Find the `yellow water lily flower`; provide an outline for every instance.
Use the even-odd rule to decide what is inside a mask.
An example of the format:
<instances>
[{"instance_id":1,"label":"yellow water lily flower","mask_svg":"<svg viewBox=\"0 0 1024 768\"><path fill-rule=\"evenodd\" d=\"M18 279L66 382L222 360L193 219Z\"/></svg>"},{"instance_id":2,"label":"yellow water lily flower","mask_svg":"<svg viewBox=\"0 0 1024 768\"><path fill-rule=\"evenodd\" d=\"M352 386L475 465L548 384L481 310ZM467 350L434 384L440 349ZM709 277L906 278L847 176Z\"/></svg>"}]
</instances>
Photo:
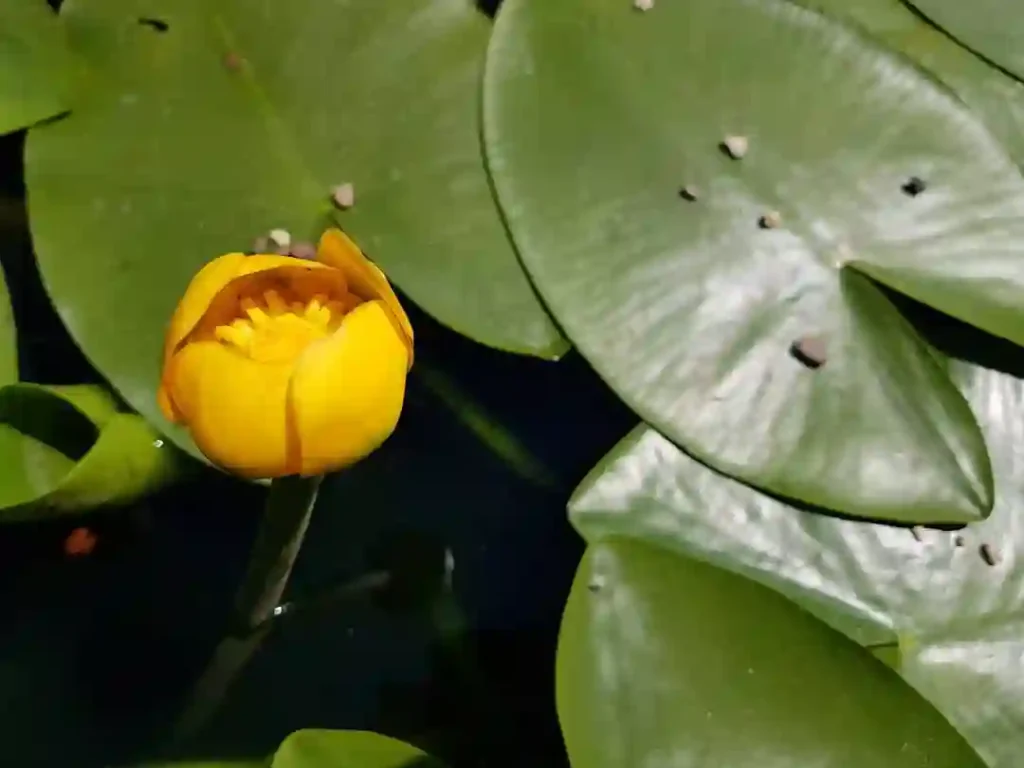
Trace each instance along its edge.
<instances>
[{"instance_id":1,"label":"yellow water lily flower","mask_svg":"<svg viewBox=\"0 0 1024 768\"><path fill-rule=\"evenodd\" d=\"M407 373L413 361L413 331L406 315L383 273L340 230L330 229L320 238L315 261L280 255L229 253L210 262L193 278L172 317L166 338L159 403L168 420L186 425L199 449L214 463L248 478L271 478L297 474L312 476L348 466L376 449L394 430L402 408Z\"/></svg>"}]
</instances>

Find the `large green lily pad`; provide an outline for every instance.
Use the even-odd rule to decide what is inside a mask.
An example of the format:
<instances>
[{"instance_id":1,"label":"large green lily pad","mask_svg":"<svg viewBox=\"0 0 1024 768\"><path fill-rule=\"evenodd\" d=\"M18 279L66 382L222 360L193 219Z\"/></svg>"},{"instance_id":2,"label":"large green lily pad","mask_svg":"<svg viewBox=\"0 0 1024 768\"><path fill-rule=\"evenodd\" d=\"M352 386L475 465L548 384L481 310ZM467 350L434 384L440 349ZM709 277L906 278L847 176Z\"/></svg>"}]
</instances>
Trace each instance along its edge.
<instances>
[{"instance_id":1,"label":"large green lily pad","mask_svg":"<svg viewBox=\"0 0 1024 768\"><path fill-rule=\"evenodd\" d=\"M965 768L984 765L967 743L934 708L869 653L771 590L727 571L635 541L610 539L592 543L577 575L564 615L558 651L557 694L559 716L571 762L575 768L628 768L645 765L728 766L732 768L809 765L837 768Z\"/></svg>"},{"instance_id":2,"label":"large green lily pad","mask_svg":"<svg viewBox=\"0 0 1024 768\"><path fill-rule=\"evenodd\" d=\"M724 471L779 494L865 518L961 521L985 515L992 503L989 467L977 427L941 365L879 290L875 280L995 333L1022 342L1024 295L1024 180L1004 149L955 97L920 70L854 28L781 0L703 0L661 4L644 14L617 0L539 3L508 0L498 17L485 79L485 135L496 190L524 262L563 329L608 383L647 421L694 455ZM794 341L823 337L828 361L814 371L789 354ZM715 145L729 135L746 136L750 149L742 160L731 159ZM759 217L776 210L782 219L776 229L759 228ZM699 189L699 200L685 201L676 192L687 183ZM903 189L913 176L925 182L916 197Z\"/></svg>"},{"instance_id":3,"label":"large green lily pad","mask_svg":"<svg viewBox=\"0 0 1024 768\"><path fill-rule=\"evenodd\" d=\"M176 301L201 264L224 252L248 249L259 234L283 226L297 239L312 239L333 219L349 232L413 300L454 329L499 348L555 357L566 347L532 290L511 247L488 187L478 131L478 83L490 22L470 0L357 0L341 3L312 0L258 5L238 0L211 5L205 0L68 0L61 12L73 46L94 67L90 97L67 119L33 130L27 143L26 170L32 234L46 288L65 323L88 357L137 410L162 425L155 402L163 331ZM329 201L332 184L354 183L356 206L342 214Z\"/></svg>"},{"instance_id":4,"label":"large green lily pad","mask_svg":"<svg viewBox=\"0 0 1024 768\"><path fill-rule=\"evenodd\" d=\"M718 474L694 461L654 431L644 427L628 437L578 489L570 505L572 521L589 541L615 536L631 537L724 567L775 588L864 646L897 650L899 671L963 733L992 768L1016 768L1024 751L1024 678L1020 673L1024 603L1024 499L1024 458L1021 453L1024 382L1017 376L955 361L951 371L981 422L994 461L997 505L990 518L961 532L901 528L832 518L789 506ZM1024 371L1021 350L1002 344L992 352L992 359L1019 372ZM971 336L964 347L975 353L986 343ZM988 543L994 564L989 566L979 550Z\"/></svg>"},{"instance_id":5,"label":"large green lily pad","mask_svg":"<svg viewBox=\"0 0 1024 768\"><path fill-rule=\"evenodd\" d=\"M969 3L958 0L906 0L906 2L962 43L1001 68L1024 80L1024 16L1015 0L979 0Z\"/></svg>"},{"instance_id":6,"label":"large green lily pad","mask_svg":"<svg viewBox=\"0 0 1024 768\"><path fill-rule=\"evenodd\" d=\"M0 134L20 129L63 112L68 108L74 69L62 30L55 15L45 0L4 0L0 5Z\"/></svg>"},{"instance_id":7,"label":"large green lily pad","mask_svg":"<svg viewBox=\"0 0 1024 768\"><path fill-rule=\"evenodd\" d=\"M1006 147L1018 165L1024 165L1024 84L976 56L915 12L902 0L801 0L804 4L856 23L887 45L899 51L930 72L955 91Z\"/></svg>"},{"instance_id":8,"label":"large green lily pad","mask_svg":"<svg viewBox=\"0 0 1024 768\"><path fill-rule=\"evenodd\" d=\"M313 729L299 730L287 737L272 759L271 768L443 768L440 763L411 745L383 735L367 731L356 731Z\"/></svg>"}]
</instances>

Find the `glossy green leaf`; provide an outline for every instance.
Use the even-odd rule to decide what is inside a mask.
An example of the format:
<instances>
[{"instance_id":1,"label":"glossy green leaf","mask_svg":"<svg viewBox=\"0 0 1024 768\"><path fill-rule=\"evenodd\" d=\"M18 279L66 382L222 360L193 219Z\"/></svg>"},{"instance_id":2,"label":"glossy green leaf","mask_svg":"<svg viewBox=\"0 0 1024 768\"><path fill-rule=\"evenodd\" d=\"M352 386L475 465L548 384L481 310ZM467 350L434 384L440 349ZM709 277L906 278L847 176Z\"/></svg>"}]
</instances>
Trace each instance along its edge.
<instances>
[{"instance_id":1,"label":"glossy green leaf","mask_svg":"<svg viewBox=\"0 0 1024 768\"><path fill-rule=\"evenodd\" d=\"M308 729L295 732L286 738L272 760L271 768L443 768L440 763L411 745L383 735L366 731L355 731Z\"/></svg>"},{"instance_id":2,"label":"glossy green leaf","mask_svg":"<svg viewBox=\"0 0 1024 768\"><path fill-rule=\"evenodd\" d=\"M953 90L985 123L1006 147L1018 165L1024 165L1024 84L976 56L910 9L903 0L801 0L802 3L855 23L932 73Z\"/></svg>"},{"instance_id":3,"label":"glossy green leaf","mask_svg":"<svg viewBox=\"0 0 1024 768\"><path fill-rule=\"evenodd\" d=\"M48 6L46 0L4 0L0 5L0 134L20 129L65 111L68 107L73 78L73 62L68 52L65 38L55 15Z\"/></svg>"},{"instance_id":4,"label":"glossy green leaf","mask_svg":"<svg viewBox=\"0 0 1024 768\"><path fill-rule=\"evenodd\" d=\"M1024 16L1015 0L979 0L969 3L958 0L906 0L906 2L962 43L998 66L1014 74L1017 78L1024 79Z\"/></svg>"},{"instance_id":5,"label":"glossy green leaf","mask_svg":"<svg viewBox=\"0 0 1024 768\"><path fill-rule=\"evenodd\" d=\"M579 487L570 505L572 521L589 541L613 535L631 537L724 567L773 587L863 645L896 646L898 652L888 654L907 680L951 720L993 768L1016 768L1024 751L1024 679L1020 674L1020 659L1024 653L1024 526L1024 458L1019 450L1024 438L1024 381L1012 375L956 361L951 370L983 426L995 467L997 505L990 518L959 532L901 528L831 518L783 504L701 466L651 429L636 430ZM1022 350L1003 344L992 353L994 362L1024 372ZM989 544L997 564L989 565L979 553L981 545ZM981 345L975 337L964 347L976 354Z\"/></svg>"},{"instance_id":6,"label":"glossy green leaf","mask_svg":"<svg viewBox=\"0 0 1024 768\"><path fill-rule=\"evenodd\" d=\"M562 327L595 369L643 418L701 460L773 492L861 517L941 521L971 520L987 513L992 503L990 469L977 427L942 367L872 279L995 333L1022 342L1024 295L1024 180L1004 149L957 99L922 71L851 26L781 0L703 0L660 4L645 14L618 0L508 1L498 16L485 79L485 135L496 190L524 262ZM828 360L814 371L790 354L794 341L821 336ZM728 135L746 136L750 151L739 161L716 147ZM758 219L775 210L781 226L764 230ZM677 192L685 183L699 190L697 201L683 200ZM915 196L902 189L916 175L926 188Z\"/></svg>"},{"instance_id":7,"label":"glossy green leaf","mask_svg":"<svg viewBox=\"0 0 1024 768\"><path fill-rule=\"evenodd\" d=\"M67 119L32 130L25 154L32 234L45 285L66 325L90 359L132 406L156 423L162 423L155 404L163 332L173 307L193 273L206 261L224 252L248 249L259 234L283 226L296 239L311 239L335 219L413 300L450 327L495 347L554 357L566 347L533 292L512 249L489 190L478 131L478 84L490 22L470 0L355 0L343 3L314 0L253 4L240 0L211 4L205 0L68 0L61 12L73 46L94 68L90 98ZM357 204L347 212L336 211L329 198L332 184L354 183Z\"/></svg>"},{"instance_id":8,"label":"glossy green leaf","mask_svg":"<svg viewBox=\"0 0 1024 768\"><path fill-rule=\"evenodd\" d=\"M124 412L108 392L93 385L47 387L31 384L11 384L0 388L0 523L80 512L94 508L127 504L169 483L182 468L180 454L166 445L140 415Z\"/></svg>"},{"instance_id":9,"label":"glossy green leaf","mask_svg":"<svg viewBox=\"0 0 1024 768\"><path fill-rule=\"evenodd\" d=\"M175 449L165 445L156 432L138 415L125 411L104 388L95 385L45 386L18 382L16 333L6 285L0 278L0 522L10 522L80 512L98 507L127 504L169 483L183 468L182 457Z\"/></svg>"},{"instance_id":10,"label":"glossy green leaf","mask_svg":"<svg viewBox=\"0 0 1024 768\"><path fill-rule=\"evenodd\" d=\"M609 539L592 543L577 575L564 616L558 650L557 704L565 741L573 768L631 768L649 765L726 766L734 768L825 766L832 768L964 768L984 765L967 743L931 705L870 654L770 589L724 570L635 541Z\"/></svg>"}]
</instances>

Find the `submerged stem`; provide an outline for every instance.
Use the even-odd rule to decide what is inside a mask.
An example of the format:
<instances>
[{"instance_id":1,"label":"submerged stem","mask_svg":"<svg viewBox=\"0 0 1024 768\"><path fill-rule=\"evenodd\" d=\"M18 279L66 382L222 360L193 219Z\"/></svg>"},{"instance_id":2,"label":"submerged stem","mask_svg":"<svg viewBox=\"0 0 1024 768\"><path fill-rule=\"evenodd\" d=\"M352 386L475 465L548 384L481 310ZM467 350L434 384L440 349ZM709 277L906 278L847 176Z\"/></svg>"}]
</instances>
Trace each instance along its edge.
<instances>
[{"instance_id":1,"label":"submerged stem","mask_svg":"<svg viewBox=\"0 0 1024 768\"><path fill-rule=\"evenodd\" d=\"M281 601L311 518L322 476L307 478L289 476L271 482L262 522L252 551L244 580L236 599L231 631L218 645L210 661L189 695L188 701L174 728L172 739L177 742L196 734L209 720L223 701L230 686L259 646L269 629L268 619L272 618Z\"/></svg>"}]
</instances>

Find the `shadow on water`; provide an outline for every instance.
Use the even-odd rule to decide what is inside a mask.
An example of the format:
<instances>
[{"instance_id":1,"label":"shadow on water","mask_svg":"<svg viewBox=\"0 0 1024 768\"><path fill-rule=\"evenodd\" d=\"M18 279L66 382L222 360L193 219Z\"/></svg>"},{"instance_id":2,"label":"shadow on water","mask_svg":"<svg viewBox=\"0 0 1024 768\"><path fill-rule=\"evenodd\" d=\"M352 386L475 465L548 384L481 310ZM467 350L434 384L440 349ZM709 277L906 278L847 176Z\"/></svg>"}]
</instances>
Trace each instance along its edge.
<instances>
[{"instance_id":1,"label":"shadow on water","mask_svg":"<svg viewBox=\"0 0 1024 768\"><path fill-rule=\"evenodd\" d=\"M54 311L44 289L32 251L24 195L22 157L24 132L0 136L0 262L9 291L18 333L18 356L22 380L55 384L100 382L101 379L72 340Z\"/></svg>"},{"instance_id":2,"label":"shadow on water","mask_svg":"<svg viewBox=\"0 0 1024 768\"><path fill-rule=\"evenodd\" d=\"M1009 341L985 332L905 296L886 290L886 294L915 327L927 342L951 358L1024 379L1024 348Z\"/></svg>"}]
</instances>

